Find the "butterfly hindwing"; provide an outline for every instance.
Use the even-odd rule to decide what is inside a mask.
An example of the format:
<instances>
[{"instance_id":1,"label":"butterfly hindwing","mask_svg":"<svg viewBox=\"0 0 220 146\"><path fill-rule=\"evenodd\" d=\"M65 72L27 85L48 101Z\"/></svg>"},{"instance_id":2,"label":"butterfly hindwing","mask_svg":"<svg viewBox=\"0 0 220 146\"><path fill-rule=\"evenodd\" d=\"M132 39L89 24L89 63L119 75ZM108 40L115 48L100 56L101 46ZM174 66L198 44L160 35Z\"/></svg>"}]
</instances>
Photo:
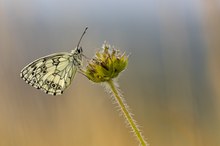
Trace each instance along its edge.
<instances>
[{"instance_id":1,"label":"butterfly hindwing","mask_svg":"<svg viewBox=\"0 0 220 146\"><path fill-rule=\"evenodd\" d=\"M43 57L34 61L23 68L20 75L22 79L23 79L29 84L35 87L35 88L43 90L45 93L53 95L58 95L62 94L65 89L69 86L77 70L77 68L74 63L73 60L73 55L72 57L70 53L64 53L66 52L62 53L58 53Z\"/></svg>"}]
</instances>

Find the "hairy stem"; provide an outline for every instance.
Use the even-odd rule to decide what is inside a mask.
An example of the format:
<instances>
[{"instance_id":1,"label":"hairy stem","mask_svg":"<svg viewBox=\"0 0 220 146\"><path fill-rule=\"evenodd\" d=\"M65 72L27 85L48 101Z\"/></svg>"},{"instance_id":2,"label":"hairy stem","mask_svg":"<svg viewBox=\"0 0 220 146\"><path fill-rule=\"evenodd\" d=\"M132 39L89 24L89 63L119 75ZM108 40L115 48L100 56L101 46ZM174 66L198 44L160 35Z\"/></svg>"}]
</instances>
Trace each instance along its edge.
<instances>
[{"instance_id":1,"label":"hairy stem","mask_svg":"<svg viewBox=\"0 0 220 146\"><path fill-rule=\"evenodd\" d=\"M115 99L119 105L125 118L130 126L134 132L135 136L137 137L139 141L142 146L146 146L147 144L147 143L144 139L144 138L140 132L140 131L137 126L137 125L134 121L134 120L128 110L126 105L122 99L122 97L121 97L119 92L116 87L113 80L112 79L107 82L108 83L113 94L115 98Z\"/></svg>"}]
</instances>

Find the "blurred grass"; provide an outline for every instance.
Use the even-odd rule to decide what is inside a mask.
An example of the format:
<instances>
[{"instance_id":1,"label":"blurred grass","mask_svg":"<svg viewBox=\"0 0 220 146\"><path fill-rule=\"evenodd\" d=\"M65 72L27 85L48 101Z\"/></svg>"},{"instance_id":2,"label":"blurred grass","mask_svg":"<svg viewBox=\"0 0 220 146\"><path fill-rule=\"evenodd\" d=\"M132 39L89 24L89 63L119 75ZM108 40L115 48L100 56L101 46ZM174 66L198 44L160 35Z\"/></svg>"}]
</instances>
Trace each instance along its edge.
<instances>
[{"instance_id":1,"label":"blurred grass","mask_svg":"<svg viewBox=\"0 0 220 146\"><path fill-rule=\"evenodd\" d=\"M84 77L78 74L70 87L63 96L54 97L46 95L26 84L19 77L20 70L28 63L39 57L56 52L69 51L74 48L85 26L90 27L82 43L86 55L90 58L106 39L111 44L131 54L128 68L119 79L121 88L132 111L151 145L176 146L215 146L220 145L220 99L219 85L220 81L219 52L220 45L219 38L220 15L219 4L218 0L206 1L187 0L183 1L179 0L159 1L148 0L128 1L62 1L23 0L19 1L7 0L0 0L0 86L1 90L0 99L0 146L13 146L17 145L28 146L69 146L76 145L83 146L87 145L94 146L132 146L137 144L128 128L124 127L123 118L119 118L118 113L101 87L91 83Z\"/></svg>"}]
</instances>

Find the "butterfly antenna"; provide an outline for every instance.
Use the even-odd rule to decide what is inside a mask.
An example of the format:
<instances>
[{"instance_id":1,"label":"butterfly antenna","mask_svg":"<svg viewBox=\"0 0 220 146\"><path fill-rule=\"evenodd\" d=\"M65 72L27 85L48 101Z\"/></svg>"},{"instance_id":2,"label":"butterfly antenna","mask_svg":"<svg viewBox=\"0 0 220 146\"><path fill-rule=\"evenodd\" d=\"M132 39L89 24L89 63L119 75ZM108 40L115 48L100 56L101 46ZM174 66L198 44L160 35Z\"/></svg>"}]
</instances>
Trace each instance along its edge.
<instances>
[{"instance_id":1,"label":"butterfly antenna","mask_svg":"<svg viewBox=\"0 0 220 146\"><path fill-rule=\"evenodd\" d=\"M88 28L89 27L86 27L82 35L81 36L79 41L77 45L77 49L78 49L81 41L86 32Z\"/></svg>"}]
</instances>

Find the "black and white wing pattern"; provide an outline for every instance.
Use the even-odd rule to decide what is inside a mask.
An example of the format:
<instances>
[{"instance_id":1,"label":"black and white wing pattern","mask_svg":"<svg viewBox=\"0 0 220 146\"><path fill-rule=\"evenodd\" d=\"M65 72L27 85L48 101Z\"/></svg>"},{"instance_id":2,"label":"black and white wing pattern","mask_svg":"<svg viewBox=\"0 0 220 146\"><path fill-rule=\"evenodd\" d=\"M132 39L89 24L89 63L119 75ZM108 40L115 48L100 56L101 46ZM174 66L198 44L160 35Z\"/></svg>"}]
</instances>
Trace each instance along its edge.
<instances>
[{"instance_id":1,"label":"black and white wing pattern","mask_svg":"<svg viewBox=\"0 0 220 146\"><path fill-rule=\"evenodd\" d=\"M57 53L46 56L38 59L29 64L21 70L20 77L24 80L29 84L36 88L41 90L48 94L55 95L59 95L63 93L65 89L69 86L76 73L77 69L80 64L81 63L77 64L76 61L77 61L71 53L64 52L62 53Z\"/></svg>"}]
</instances>

